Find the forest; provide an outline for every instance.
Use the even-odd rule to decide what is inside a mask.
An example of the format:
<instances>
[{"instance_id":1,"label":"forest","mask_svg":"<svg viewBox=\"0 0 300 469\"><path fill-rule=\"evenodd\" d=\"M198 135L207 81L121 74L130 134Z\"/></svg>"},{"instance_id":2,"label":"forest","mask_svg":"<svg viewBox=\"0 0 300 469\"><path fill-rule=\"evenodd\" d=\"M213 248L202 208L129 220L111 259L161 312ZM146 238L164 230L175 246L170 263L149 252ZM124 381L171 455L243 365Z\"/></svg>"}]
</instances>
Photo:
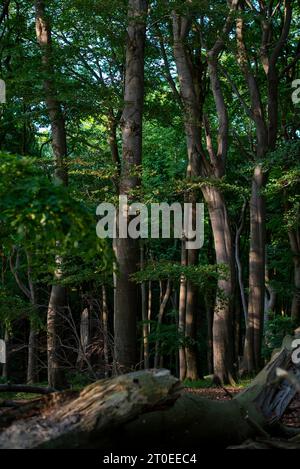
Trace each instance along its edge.
<instances>
[{"instance_id":1,"label":"forest","mask_svg":"<svg viewBox=\"0 0 300 469\"><path fill-rule=\"evenodd\" d=\"M139 449L201 449L212 442L217 448L300 449L300 14L299 0L0 0L0 449L57 448L85 448L129 452L140 439Z\"/></svg>"}]
</instances>

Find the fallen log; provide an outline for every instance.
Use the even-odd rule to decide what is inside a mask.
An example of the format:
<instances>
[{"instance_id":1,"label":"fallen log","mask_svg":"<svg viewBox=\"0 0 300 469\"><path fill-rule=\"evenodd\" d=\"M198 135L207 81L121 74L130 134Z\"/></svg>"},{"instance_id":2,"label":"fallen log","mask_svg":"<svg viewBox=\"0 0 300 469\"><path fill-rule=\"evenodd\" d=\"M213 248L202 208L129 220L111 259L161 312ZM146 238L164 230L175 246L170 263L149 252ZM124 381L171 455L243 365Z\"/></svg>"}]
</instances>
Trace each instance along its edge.
<instances>
[{"instance_id":1,"label":"fallen log","mask_svg":"<svg viewBox=\"0 0 300 469\"><path fill-rule=\"evenodd\" d=\"M179 390L181 386L178 380L165 370L159 370L150 372L138 372L108 380L103 380L89 386L79 393L67 391L53 394L36 400L19 409L14 409L0 416L0 448L21 449L54 447L82 447L89 446L91 441L108 434L115 428L136 418L140 415L153 409L172 405L180 395ZM96 448L99 445L95 442Z\"/></svg>"},{"instance_id":2,"label":"fallen log","mask_svg":"<svg viewBox=\"0 0 300 469\"><path fill-rule=\"evenodd\" d=\"M107 451L111 449L134 451L152 448L200 449L213 440L215 446L224 447L241 444L247 440L259 437L265 441L281 432L278 422L294 397L296 392L289 380L277 378L277 368L283 369L299 378L300 374L299 366L292 362L292 338L286 338L281 350L274 354L271 361L246 390L230 401L223 402L207 400L194 394L188 394L182 387L179 381L166 370L141 371L92 384L79 393L69 392L55 393L35 400L20 408L5 411L0 417L0 448L94 448Z\"/></svg>"},{"instance_id":3,"label":"fallen log","mask_svg":"<svg viewBox=\"0 0 300 469\"><path fill-rule=\"evenodd\" d=\"M0 393L22 393L35 394L39 394L43 395L48 394L55 392L55 389L46 387L35 386L29 385L18 384L14 385L10 384L0 384Z\"/></svg>"},{"instance_id":4,"label":"fallen log","mask_svg":"<svg viewBox=\"0 0 300 469\"><path fill-rule=\"evenodd\" d=\"M256 450L260 449L269 450L300 450L300 444L292 440L289 441L272 438L274 439L261 439L259 438L255 440L248 440L244 443L242 445L230 447L227 449L248 450Z\"/></svg>"}]
</instances>

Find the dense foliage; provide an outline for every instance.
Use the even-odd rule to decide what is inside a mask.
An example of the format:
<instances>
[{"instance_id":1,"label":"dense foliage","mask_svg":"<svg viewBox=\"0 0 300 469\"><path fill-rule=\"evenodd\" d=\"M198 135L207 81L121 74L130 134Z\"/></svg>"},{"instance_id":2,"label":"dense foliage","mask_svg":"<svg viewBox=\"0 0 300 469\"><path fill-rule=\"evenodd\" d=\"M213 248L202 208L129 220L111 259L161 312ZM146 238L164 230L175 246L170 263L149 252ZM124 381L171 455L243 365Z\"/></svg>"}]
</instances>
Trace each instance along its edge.
<instances>
[{"instance_id":1,"label":"dense foliage","mask_svg":"<svg viewBox=\"0 0 300 469\"><path fill-rule=\"evenodd\" d=\"M216 304L226 304L228 297L222 286L230 276L230 265L216 254L215 226L205 193L206 187L215 188L225 201L232 238L232 265L234 273L231 295L232 310L230 340L233 351L232 365L236 373L242 361L247 324L247 311L243 311L242 298L252 301L249 262L251 207L251 188L255 169L261 164L265 180L260 192L266 207L265 265L263 342L262 349L264 360L284 335L300 325L300 154L299 103L292 101L293 83L299 77L299 5L292 1L241 2L229 31L222 31L228 15L228 1L194 1L149 2L146 34L142 164L135 167L140 180L130 195L145 204L194 200L205 203L205 243L192 263L182 262L182 240L147 239L139 242L141 256L131 281L138 290L139 302L136 323L136 367L164 365L180 376L180 351L194 351L198 377L214 373L213 349L217 342L213 333ZM35 375L37 381L47 381L47 316L52 285L63 287L67 293L60 320L61 366L67 373L67 381L78 384L118 372L114 336L116 278L120 273L114 243L96 237L96 206L102 202L117 203L122 176L124 143L123 117L126 64L126 29L128 25L128 2L121 0L56 0L43 2L52 33L49 56L37 41L35 1L12 0L0 6L0 78L6 82L7 104L0 104L0 336L7 344L8 362L3 368L3 378L22 382L27 380L31 340L34 335ZM183 98L182 80L174 52L174 15L187 20L190 29L183 42L196 90L204 158L209 161L211 147L216 148L222 139L222 103L228 118L227 153L222 174L189 174L190 162L186 146L188 119L187 103ZM269 55L280 45L276 66L276 89L278 131L274 140L261 155L257 150L260 145L247 77L252 72L259 91L262 109L267 115L270 110L270 84L264 70L261 26L271 23L270 42L265 46ZM61 184L53 177L58 165L53 145L53 120L49 111L47 90L62 111L67 145L66 166L68 185ZM180 301L183 283L192 293L193 331L183 330L180 323ZM217 56L218 89L222 89L222 102L216 98L209 52L215 45L218 32L224 43ZM244 72L239 54L235 21L244 20L248 72ZM293 9L287 37L282 39L286 10L292 4Z\"/></svg>"}]
</instances>

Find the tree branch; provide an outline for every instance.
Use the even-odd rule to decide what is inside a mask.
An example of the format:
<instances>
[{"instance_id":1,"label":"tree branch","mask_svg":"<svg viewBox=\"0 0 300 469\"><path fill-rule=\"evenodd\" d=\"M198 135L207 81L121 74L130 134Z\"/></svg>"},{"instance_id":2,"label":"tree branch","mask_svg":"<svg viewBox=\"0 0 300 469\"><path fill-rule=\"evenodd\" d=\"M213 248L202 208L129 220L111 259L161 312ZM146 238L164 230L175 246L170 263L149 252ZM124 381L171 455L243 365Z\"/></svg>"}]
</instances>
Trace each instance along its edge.
<instances>
[{"instance_id":1,"label":"tree branch","mask_svg":"<svg viewBox=\"0 0 300 469\"><path fill-rule=\"evenodd\" d=\"M14 267L13 262L13 258L14 252L9 258L10 269L14 277L17 284L20 289L29 300L31 296L30 291L24 284L20 279L18 274L19 260L19 254L17 251L16 258L16 263Z\"/></svg>"}]
</instances>

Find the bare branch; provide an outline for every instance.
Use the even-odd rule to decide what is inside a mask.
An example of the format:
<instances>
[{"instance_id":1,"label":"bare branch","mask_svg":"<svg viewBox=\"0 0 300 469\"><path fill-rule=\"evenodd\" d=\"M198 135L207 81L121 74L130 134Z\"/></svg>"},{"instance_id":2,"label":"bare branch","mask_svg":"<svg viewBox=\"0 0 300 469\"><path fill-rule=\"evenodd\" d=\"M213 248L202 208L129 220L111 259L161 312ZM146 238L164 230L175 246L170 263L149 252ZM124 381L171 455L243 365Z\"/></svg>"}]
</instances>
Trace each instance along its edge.
<instances>
[{"instance_id":1,"label":"bare branch","mask_svg":"<svg viewBox=\"0 0 300 469\"><path fill-rule=\"evenodd\" d=\"M171 88L176 99L180 106L182 106L182 103L179 91L177 89L175 81L171 75L170 66L164 43L163 37L160 30L158 26L157 25L156 30L158 36L160 47L160 49L164 63L165 73L166 78Z\"/></svg>"},{"instance_id":2,"label":"bare branch","mask_svg":"<svg viewBox=\"0 0 300 469\"><path fill-rule=\"evenodd\" d=\"M240 93L236 85L233 81L226 69L219 64L220 69L221 69L223 74L226 78L228 82L231 86L234 93L239 100L243 107L247 115L252 119L253 119L253 114L250 107L247 104Z\"/></svg>"},{"instance_id":3,"label":"bare branch","mask_svg":"<svg viewBox=\"0 0 300 469\"><path fill-rule=\"evenodd\" d=\"M289 33L291 25L292 17L292 9L291 0L285 0L284 18L284 22L282 30L281 36L272 53L270 59L270 65L275 66L277 60L280 55L287 40Z\"/></svg>"},{"instance_id":4,"label":"bare branch","mask_svg":"<svg viewBox=\"0 0 300 469\"><path fill-rule=\"evenodd\" d=\"M13 253L12 254L9 258L10 269L14 277L17 284L20 289L28 299L30 299L31 295L30 291L21 280L18 274L19 262L19 253L15 248ZM13 262L13 258L15 251L16 253L16 261L14 266Z\"/></svg>"}]
</instances>

